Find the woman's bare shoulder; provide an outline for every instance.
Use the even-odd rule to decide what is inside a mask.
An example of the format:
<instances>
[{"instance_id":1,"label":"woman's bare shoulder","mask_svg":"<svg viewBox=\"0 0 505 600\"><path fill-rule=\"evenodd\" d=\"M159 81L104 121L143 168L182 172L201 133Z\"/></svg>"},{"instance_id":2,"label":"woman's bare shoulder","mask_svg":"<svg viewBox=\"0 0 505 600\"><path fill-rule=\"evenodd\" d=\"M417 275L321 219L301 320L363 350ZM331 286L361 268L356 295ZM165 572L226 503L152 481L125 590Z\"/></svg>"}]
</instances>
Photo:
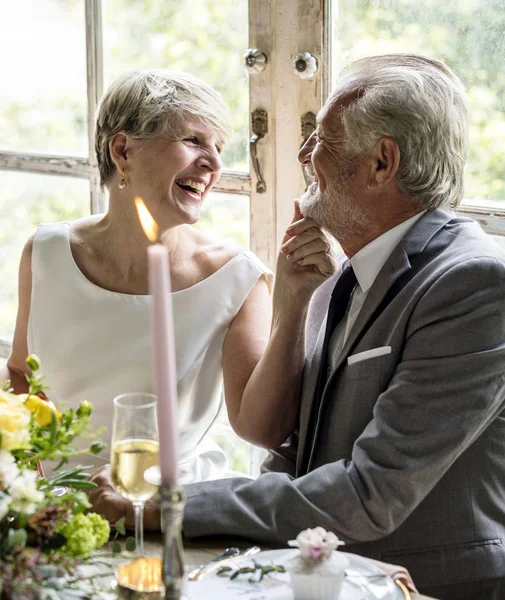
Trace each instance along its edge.
<instances>
[{"instance_id":1,"label":"woman's bare shoulder","mask_svg":"<svg viewBox=\"0 0 505 600\"><path fill-rule=\"evenodd\" d=\"M69 235L71 243L82 243L94 230L96 225L104 216L100 214L96 214L94 215L90 215L70 222L69 231Z\"/></svg>"},{"instance_id":2,"label":"woman's bare shoulder","mask_svg":"<svg viewBox=\"0 0 505 600\"><path fill-rule=\"evenodd\" d=\"M245 251L237 244L233 242L218 240L204 232L200 231L193 227L189 226L184 231L187 241L187 247L191 249L191 256L193 261L205 272L205 276L209 276L221 268L231 260Z\"/></svg>"}]
</instances>

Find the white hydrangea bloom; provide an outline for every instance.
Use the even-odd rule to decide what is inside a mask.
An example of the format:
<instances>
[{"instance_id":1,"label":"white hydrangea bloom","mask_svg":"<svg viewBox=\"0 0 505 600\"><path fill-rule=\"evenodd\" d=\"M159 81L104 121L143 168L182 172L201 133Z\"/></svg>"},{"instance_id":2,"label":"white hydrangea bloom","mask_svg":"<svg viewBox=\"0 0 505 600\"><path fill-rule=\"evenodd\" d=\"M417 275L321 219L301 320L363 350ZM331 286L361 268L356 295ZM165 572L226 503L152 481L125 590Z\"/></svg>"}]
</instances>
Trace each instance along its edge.
<instances>
[{"instance_id":1,"label":"white hydrangea bloom","mask_svg":"<svg viewBox=\"0 0 505 600\"><path fill-rule=\"evenodd\" d=\"M5 450L0 450L0 491L4 491L8 490L19 474L19 470L11 453Z\"/></svg>"},{"instance_id":2,"label":"white hydrangea bloom","mask_svg":"<svg viewBox=\"0 0 505 600\"><path fill-rule=\"evenodd\" d=\"M1 522L8 512L11 499L10 496L2 492L0 492L0 522Z\"/></svg>"},{"instance_id":3,"label":"white hydrangea bloom","mask_svg":"<svg viewBox=\"0 0 505 600\"><path fill-rule=\"evenodd\" d=\"M9 490L12 500L10 506L14 510L28 514L33 513L36 509L36 504L41 502L44 498L43 492L37 490L36 483L38 475L36 471L25 469L19 475L11 485Z\"/></svg>"}]
</instances>

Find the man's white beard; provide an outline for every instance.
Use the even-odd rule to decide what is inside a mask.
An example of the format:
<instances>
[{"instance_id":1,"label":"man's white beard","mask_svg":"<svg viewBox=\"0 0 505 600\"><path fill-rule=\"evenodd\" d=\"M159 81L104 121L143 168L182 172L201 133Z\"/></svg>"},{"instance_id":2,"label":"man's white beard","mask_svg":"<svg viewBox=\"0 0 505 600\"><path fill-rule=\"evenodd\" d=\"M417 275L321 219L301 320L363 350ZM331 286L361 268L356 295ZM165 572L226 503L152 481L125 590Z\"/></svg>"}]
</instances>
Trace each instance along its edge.
<instances>
[{"instance_id":1,"label":"man's white beard","mask_svg":"<svg viewBox=\"0 0 505 600\"><path fill-rule=\"evenodd\" d=\"M300 209L303 215L311 218L321 227L327 231L339 241L362 235L368 224L368 219L364 211L354 203L350 189L350 183L348 174L339 173L331 179L325 190L321 193L318 182L312 183L300 199Z\"/></svg>"}]
</instances>

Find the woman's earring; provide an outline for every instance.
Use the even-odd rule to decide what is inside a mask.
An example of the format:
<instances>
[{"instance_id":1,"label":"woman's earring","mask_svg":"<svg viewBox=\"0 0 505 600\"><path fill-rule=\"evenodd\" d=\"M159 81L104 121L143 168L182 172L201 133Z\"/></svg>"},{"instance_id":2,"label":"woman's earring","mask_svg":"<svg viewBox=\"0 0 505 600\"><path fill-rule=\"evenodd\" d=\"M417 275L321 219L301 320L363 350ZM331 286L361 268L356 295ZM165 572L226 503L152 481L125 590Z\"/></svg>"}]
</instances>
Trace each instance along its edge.
<instances>
[{"instance_id":1,"label":"woman's earring","mask_svg":"<svg viewBox=\"0 0 505 600\"><path fill-rule=\"evenodd\" d=\"M121 180L118 186L120 190L123 190L127 185L125 178L124 170L121 174Z\"/></svg>"}]
</instances>

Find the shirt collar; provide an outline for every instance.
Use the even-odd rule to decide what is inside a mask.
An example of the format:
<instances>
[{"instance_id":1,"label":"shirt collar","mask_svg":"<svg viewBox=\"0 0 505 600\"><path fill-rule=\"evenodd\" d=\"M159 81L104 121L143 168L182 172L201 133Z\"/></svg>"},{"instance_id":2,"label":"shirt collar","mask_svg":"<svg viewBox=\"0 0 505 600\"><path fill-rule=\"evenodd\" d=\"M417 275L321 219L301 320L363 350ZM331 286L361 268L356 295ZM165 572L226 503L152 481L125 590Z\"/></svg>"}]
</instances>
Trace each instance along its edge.
<instances>
[{"instance_id":1,"label":"shirt collar","mask_svg":"<svg viewBox=\"0 0 505 600\"><path fill-rule=\"evenodd\" d=\"M422 211L384 233L365 246L351 258L351 263L361 290L366 293L373 284L380 271L391 254L401 240L417 221L426 211Z\"/></svg>"}]
</instances>

